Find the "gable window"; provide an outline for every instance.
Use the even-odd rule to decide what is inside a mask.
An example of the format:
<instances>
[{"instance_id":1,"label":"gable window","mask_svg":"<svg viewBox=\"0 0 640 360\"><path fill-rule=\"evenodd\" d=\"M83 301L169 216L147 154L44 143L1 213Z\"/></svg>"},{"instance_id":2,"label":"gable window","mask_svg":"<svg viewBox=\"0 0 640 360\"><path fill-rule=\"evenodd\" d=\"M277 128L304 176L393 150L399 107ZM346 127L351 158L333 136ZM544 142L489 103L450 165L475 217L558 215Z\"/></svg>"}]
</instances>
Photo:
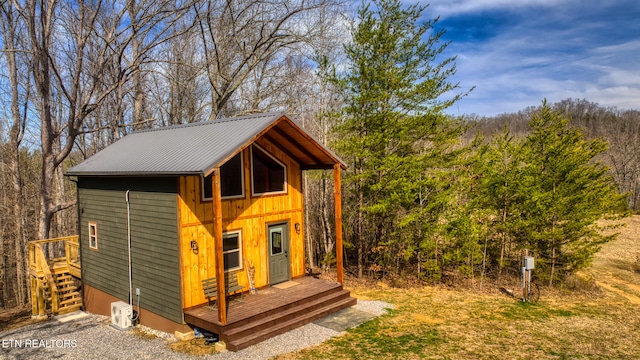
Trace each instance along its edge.
<instances>
[{"instance_id":1,"label":"gable window","mask_svg":"<svg viewBox=\"0 0 640 360\"><path fill-rule=\"evenodd\" d=\"M276 193L286 192L286 166L259 147L254 145L252 148L252 180L253 194Z\"/></svg>"},{"instance_id":2,"label":"gable window","mask_svg":"<svg viewBox=\"0 0 640 360\"><path fill-rule=\"evenodd\" d=\"M237 270L242 268L242 256L241 231L235 231L233 232L228 232L223 234L223 248L224 270L229 271Z\"/></svg>"},{"instance_id":3,"label":"gable window","mask_svg":"<svg viewBox=\"0 0 640 360\"><path fill-rule=\"evenodd\" d=\"M221 166L220 168L221 198L227 198L244 197L243 165L242 152L240 152ZM211 174L203 179L203 197L206 201L212 199L212 182L213 174Z\"/></svg>"},{"instance_id":4,"label":"gable window","mask_svg":"<svg viewBox=\"0 0 640 360\"><path fill-rule=\"evenodd\" d=\"M97 250L98 248L97 224L94 222L89 222L88 225L88 230L89 230L88 234L89 244L89 248L92 249Z\"/></svg>"}]
</instances>

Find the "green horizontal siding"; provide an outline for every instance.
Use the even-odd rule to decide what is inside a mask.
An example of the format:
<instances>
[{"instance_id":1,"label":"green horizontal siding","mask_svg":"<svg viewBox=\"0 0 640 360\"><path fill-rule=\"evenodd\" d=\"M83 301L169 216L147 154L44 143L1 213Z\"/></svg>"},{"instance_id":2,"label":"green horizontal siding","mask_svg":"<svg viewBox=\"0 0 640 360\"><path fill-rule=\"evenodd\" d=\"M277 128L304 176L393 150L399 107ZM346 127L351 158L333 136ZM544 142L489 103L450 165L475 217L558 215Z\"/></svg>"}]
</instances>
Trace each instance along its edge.
<instances>
[{"instance_id":1,"label":"green horizontal siding","mask_svg":"<svg viewBox=\"0 0 640 360\"><path fill-rule=\"evenodd\" d=\"M177 208L177 180L173 178L80 178L78 184L83 281L88 285L126 301L129 297L127 218L126 190L129 189L130 208L132 273L134 294L133 299L136 304L135 288L141 288L140 303L141 307L178 323L182 323L182 306L180 286ZM88 222L97 222L98 234L98 250L91 250L88 245Z\"/></svg>"}]
</instances>

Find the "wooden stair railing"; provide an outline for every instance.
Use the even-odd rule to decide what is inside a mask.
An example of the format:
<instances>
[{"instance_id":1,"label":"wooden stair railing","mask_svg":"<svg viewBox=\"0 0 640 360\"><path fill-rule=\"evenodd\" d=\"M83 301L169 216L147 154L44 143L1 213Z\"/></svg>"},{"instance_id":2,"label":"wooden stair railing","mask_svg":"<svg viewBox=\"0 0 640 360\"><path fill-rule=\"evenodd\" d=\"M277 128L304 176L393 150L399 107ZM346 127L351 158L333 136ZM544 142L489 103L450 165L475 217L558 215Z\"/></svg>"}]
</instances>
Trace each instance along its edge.
<instances>
[{"instance_id":1,"label":"wooden stair railing","mask_svg":"<svg viewBox=\"0 0 640 360\"><path fill-rule=\"evenodd\" d=\"M79 253L79 244L76 237L75 241L65 241L65 246L66 264L68 265L70 273L75 277L81 278L81 271Z\"/></svg>"},{"instance_id":2,"label":"wooden stair railing","mask_svg":"<svg viewBox=\"0 0 640 360\"><path fill-rule=\"evenodd\" d=\"M38 245L33 247L35 262L36 273L35 274L35 282L32 276L32 292L35 292L35 298L32 305L33 315L44 316L46 308L45 299L47 299L46 292L50 293L51 312L56 315L58 311L58 290L52 274L41 246ZM37 287L34 289L34 283Z\"/></svg>"},{"instance_id":3,"label":"wooden stair railing","mask_svg":"<svg viewBox=\"0 0 640 360\"><path fill-rule=\"evenodd\" d=\"M79 245L77 236L34 241L29 242L29 255L31 278L32 310L32 316L44 317L48 314L57 315L74 311L82 307L82 299L76 283L80 276ZM47 259L42 247L43 244L49 244L64 241L65 255L61 258Z\"/></svg>"}]
</instances>

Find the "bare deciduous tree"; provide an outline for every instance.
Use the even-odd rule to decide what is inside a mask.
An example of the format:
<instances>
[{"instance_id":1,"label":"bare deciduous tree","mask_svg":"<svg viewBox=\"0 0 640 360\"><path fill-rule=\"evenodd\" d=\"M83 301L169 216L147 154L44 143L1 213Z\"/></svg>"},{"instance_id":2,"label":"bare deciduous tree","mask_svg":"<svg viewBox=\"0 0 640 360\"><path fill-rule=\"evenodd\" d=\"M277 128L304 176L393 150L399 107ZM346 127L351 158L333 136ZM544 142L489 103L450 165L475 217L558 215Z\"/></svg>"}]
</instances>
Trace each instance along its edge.
<instances>
[{"instance_id":1,"label":"bare deciduous tree","mask_svg":"<svg viewBox=\"0 0 640 360\"><path fill-rule=\"evenodd\" d=\"M230 0L220 1L208 0L203 6L196 8L199 20L200 38L204 53L206 74L211 89L210 120L220 116L233 115L234 109L227 109L231 98L241 85L247 82L252 74L261 67L268 66L271 60L283 55L283 52L310 37L314 30L303 23L306 15L328 4L330 0L298 0L294 1L284 0L269 1L259 0ZM263 81L259 79L254 85L259 85Z\"/></svg>"},{"instance_id":2,"label":"bare deciduous tree","mask_svg":"<svg viewBox=\"0 0 640 360\"><path fill-rule=\"evenodd\" d=\"M17 304L24 304L27 298L26 289L20 285L24 283L26 271L25 251L26 241L23 230L24 222L22 217L23 205L23 194L20 164L20 149L25 134L26 122L26 115L23 109L29 97L29 78L20 80L19 71L19 62L18 53L21 49L18 45L21 28L17 21L15 8L8 1L1 4L3 54L6 62L6 67L10 90L10 113L8 117L9 130L7 166L10 177L11 190L9 198L11 205L8 221L8 229L11 229L2 240L4 246L3 255L6 251L7 256L3 256L3 271L5 290L3 294L5 304L12 296ZM9 259L9 264L4 264L4 259ZM12 269L9 273L4 269ZM21 95L20 89L25 89Z\"/></svg>"},{"instance_id":3,"label":"bare deciduous tree","mask_svg":"<svg viewBox=\"0 0 640 360\"><path fill-rule=\"evenodd\" d=\"M42 151L42 174L40 192L41 209L39 218L38 237L45 238L49 236L52 217L56 212L72 206L73 202L57 203L52 190L56 171L73 150L76 138L85 131L84 126L88 118L111 94L116 93L130 80L134 78L134 112L133 121L143 113L144 106L140 99L140 67L148 53L157 45L167 39L167 30L188 6L177 9L173 2L156 1L139 4L128 2L126 7L119 3L60 1L50 0L44 1L27 0L13 2L26 25L33 66L32 73L35 86L34 96L40 119L40 144ZM120 65L117 78L106 84L103 74L114 62ZM98 21L99 17L107 15L108 21Z\"/></svg>"}]
</instances>

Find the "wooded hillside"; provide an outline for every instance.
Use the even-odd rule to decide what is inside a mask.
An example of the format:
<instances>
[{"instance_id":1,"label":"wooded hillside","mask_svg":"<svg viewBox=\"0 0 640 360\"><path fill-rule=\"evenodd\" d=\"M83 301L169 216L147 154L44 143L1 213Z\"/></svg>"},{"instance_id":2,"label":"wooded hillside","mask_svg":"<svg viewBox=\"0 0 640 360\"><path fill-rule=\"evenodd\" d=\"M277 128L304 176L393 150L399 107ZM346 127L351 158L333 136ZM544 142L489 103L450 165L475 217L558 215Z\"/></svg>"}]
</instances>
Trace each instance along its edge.
<instances>
[{"instance_id":1,"label":"wooded hillside","mask_svg":"<svg viewBox=\"0 0 640 360\"><path fill-rule=\"evenodd\" d=\"M627 194L627 202L631 211L638 212L640 208L640 110L620 110L616 108L604 107L584 99L565 99L550 106L560 112L569 119L569 124L581 130L588 139L603 139L607 144L607 150L597 158L609 167L619 189L620 193ZM473 138L477 131L488 137L503 130L504 126L508 124L511 134L516 137L523 137L530 133L531 129L528 122L532 114L540 108L536 106L532 106L517 113L500 115L495 117L470 117L473 127L471 132L467 133L467 139Z\"/></svg>"}]
</instances>

